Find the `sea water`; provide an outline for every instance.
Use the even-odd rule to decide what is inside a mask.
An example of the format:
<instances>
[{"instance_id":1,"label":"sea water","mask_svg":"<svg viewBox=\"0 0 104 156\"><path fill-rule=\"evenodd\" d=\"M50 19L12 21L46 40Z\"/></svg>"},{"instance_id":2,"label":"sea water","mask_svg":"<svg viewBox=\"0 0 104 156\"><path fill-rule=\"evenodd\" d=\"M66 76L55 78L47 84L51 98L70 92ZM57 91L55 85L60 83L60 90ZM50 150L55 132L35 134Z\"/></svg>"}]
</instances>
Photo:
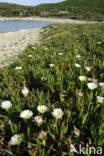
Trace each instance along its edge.
<instances>
[{"instance_id":1,"label":"sea water","mask_svg":"<svg viewBox=\"0 0 104 156\"><path fill-rule=\"evenodd\" d=\"M42 21L38 21L24 20L0 20L0 32L14 32L24 29L30 29L43 27L48 25L52 24L52 22Z\"/></svg>"}]
</instances>

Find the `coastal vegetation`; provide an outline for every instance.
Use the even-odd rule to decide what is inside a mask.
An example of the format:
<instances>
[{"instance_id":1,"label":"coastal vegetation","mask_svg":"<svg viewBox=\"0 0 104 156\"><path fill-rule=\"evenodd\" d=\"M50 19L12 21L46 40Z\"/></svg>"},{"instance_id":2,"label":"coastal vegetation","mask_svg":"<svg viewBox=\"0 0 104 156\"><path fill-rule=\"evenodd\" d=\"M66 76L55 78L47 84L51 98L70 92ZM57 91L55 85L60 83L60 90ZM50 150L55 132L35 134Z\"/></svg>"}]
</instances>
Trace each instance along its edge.
<instances>
[{"instance_id":1,"label":"coastal vegetation","mask_svg":"<svg viewBox=\"0 0 104 156\"><path fill-rule=\"evenodd\" d=\"M37 6L36 7L37 10L43 12L42 16L51 17L49 16L54 17L68 18L75 19L96 20L101 20L101 22L104 18L104 1L102 0L67 0L65 1L60 3L52 4L45 4ZM46 15L43 13L46 12Z\"/></svg>"},{"instance_id":2,"label":"coastal vegetation","mask_svg":"<svg viewBox=\"0 0 104 156\"><path fill-rule=\"evenodd\" d=\"M60 3L50 4L44 4L36 6L21 6L13 4L1 3L0 4L0 15L3 16L11 17L14 16L24 17L31 16L51 17L69 18L73 19L88 20L96 20L103 21L104 19L104 0L67 0L65 1Z\"/></svg>"},{"instance_id":3,"label":"coastal vegetation","mask_svg":"<svg viewBox=\"0 0 104 156\"><path fill-rule=\"evenodd\" d=\"M13 155L20 156L24 155L35 156L72 156L76 153L70 152L72 147L75 147L79 153L79 145L88 149L92 147L96 149L92 149L89 154L89 150L84 150L82 154L90 155L97 154L96 153L97 148L100 147L98 154L102 156L104 144L104 71L104 24L88 24L84 25L78 24L58 24L52 25L43 28L43 32L41 32L41 39L39 44L33 45L29 45L19 57L19 58L9 66L1 69L0 74L0 155Z\"/></svg>"},{"instance_id":4,"label":"coastal vegetation","mask_svg":"<svg viewBox=\"0 0 104 156\"><path fill-rule=\"evenodd\" d=\"M32 13L31 10L32 7L27 6L23 6L15 4L4 3L0 3L0 16L7 17L15 17L13 16L17 17L21 17L22 15L22 17L27 16L32 16L33 15L33 11Z\"/></svg>"}]
</instances>

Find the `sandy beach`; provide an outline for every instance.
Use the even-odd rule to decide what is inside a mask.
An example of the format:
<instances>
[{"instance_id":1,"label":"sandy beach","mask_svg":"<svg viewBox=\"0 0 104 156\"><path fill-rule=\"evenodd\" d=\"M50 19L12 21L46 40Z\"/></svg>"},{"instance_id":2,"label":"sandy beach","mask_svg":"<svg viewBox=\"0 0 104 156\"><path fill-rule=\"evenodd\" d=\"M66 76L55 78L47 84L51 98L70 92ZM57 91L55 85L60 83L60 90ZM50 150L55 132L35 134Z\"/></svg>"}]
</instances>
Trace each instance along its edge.
<instances>
[{"instance_id":1,"label":"sandy beach","mask_svg":"<svg viewBox=\"0 0 104 156\"><path fill-rule=\"evenodd\" d=\"M23 51L26 46L28 46L28 44L34 44L39 42L40 36L40 32L43 31L39 28L34 29L22 30L21 30L17 32L0 33L0 68L1 68L8 65L9 64L14 60L12 59L16 59L20 52Z\"/></svg>"},{"instance_id":2,"label":"sandy beach","mask_svg":"<svg viewBox=\"0 0 104 156\"><path fill-rule=\"evenodd\" d=\"M99 22L91 21L84 21L78 20L68 19L64 19L54 18L50 18L36 17L25 17L21 18L23 17L19 18L21 17L13 18L15 17L10 18L4 17L0 17L0 20L31 20L40 21L44 21L56 23L68 23L73 24L71 23L82 24L93 23L97 23Z\"/></svg>"}]
</instances>

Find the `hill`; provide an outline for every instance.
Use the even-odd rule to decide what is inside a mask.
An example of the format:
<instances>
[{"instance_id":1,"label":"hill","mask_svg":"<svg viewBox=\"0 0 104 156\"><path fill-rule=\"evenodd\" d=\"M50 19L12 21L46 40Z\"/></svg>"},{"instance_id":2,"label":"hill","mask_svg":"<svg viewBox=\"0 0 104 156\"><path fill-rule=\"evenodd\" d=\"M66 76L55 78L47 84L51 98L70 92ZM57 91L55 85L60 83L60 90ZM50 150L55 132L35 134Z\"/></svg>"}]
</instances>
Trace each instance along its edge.
<instances>
[{"instance_id":1,"label":"hill","mask_svg":"<svg viewBox=\"0 0 104 156\"><path fill-rule=\"evenodd\" d=\"M8 17L17 16L32 16L33 14L34 13L30 10L34 7L26 6L25 6L14 4L4 3L0 3L0 16Z\"/></svg>"},{"instance_id":2,"label":"hill","mask_svg":"<svg viewBox=\"0 0 104 156\"><path fill-rule=\"evenodd\" d=\"M102 0L68 0L60 3L52 4L45 4L37 6L36 5L37 10L42 10L43 14L40 15L44 16L54 16L67 18L82 19L89 19L96 20L103 19L104 17L104 1ZM46 14L44 13L45 11L46 13Z\"/></svg>"},{"instance_id":3,"label":"hill","mask_svg":"<svg viewBox=\"0 0 104 156\"><path fill-rule=\"evenodd\" d=\"M104 18L104 0L68 0L63 2L51 4L43 4L36 6L24 6L13 4L4 3L0 3L0 15L3 16L11 17L12 16L23 16L21 17L28 16L35 16L50 17L54 17L69 18L74 19L97 20L101 20L101 22Z\"/></svg>"}]
</instances>

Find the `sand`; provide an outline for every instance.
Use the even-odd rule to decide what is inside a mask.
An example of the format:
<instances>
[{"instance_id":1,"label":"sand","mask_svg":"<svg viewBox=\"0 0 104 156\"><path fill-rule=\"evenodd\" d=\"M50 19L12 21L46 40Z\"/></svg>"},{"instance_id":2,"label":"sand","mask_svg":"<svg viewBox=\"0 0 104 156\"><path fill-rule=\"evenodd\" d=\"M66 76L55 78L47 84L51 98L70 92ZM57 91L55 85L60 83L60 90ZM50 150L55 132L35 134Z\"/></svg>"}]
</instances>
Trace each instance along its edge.
<instances>
[{"instance_id":1,"label":"sand","mask_svg":"<svg viewBox=\"0 0 104 156\"><path fill-rule=\"evenodd\" d=\"M40 21L44 21L56 23L72 23L81 24L94 23L98 23L100 22L90 21L84 21L80 20L66 19L53 18L49 18L37 17L26 17L24 18L20 17L22 18L16 17L18 18L11 17L13 18L0 17L0 20L31 20Z\"/></svg>"},{"instance_id":2,"label":"sand","mask_svg":"<svg viewBox=\"0 0 104 156\"><path fill-rule=\"evenodd\" d=\"M40 32L42 31L39 27L37 30L37 28L35 29L21 30L17 32L0 33L0 68L1 68L8 65L9 64L14 60L12 59L16 59L22 50L23 51L28 45L29 44L35 44L39 42L40 38Z\"/></svg>"}]
</instances>

